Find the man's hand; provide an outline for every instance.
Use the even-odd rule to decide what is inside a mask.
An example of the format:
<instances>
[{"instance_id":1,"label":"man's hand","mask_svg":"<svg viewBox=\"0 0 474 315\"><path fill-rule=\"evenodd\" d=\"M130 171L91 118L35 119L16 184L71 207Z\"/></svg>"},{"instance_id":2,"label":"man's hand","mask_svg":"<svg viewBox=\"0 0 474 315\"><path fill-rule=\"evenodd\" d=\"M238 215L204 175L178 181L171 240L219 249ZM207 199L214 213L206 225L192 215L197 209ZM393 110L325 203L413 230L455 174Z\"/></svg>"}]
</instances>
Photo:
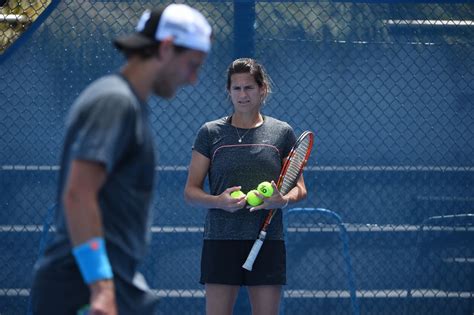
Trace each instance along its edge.
<instances>
[{"instance_id":1,"label":"man's hand","mask_svg":"<svg viewBox=\"0 0 474 315\"><path fill-rule=\"evenodd\" d=\"M89 315L116 315L118 314L116 302L115 297L115 292L113 280L100 280L89 285L91 294L90 301L90 306Z\"/></svg>"}]
</instances>

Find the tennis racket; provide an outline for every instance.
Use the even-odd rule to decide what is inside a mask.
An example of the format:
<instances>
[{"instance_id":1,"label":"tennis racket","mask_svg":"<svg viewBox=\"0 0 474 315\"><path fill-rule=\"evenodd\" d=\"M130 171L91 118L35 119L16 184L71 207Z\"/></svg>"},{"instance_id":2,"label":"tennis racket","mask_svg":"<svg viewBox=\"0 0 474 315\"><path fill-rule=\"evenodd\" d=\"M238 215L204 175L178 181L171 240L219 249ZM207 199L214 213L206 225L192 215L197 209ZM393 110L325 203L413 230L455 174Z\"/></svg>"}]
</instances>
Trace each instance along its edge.
<instances>
[{"instance_id":1,"label":"tennis racket","mask_svg":"<svg viewBox=\"0 0 474 315\"><path fill-rule=\"evenodd\" d=\"M76 315L88 315L90 310L90 306L91 305L87 304L83 306L77 311Z\"/></svg>"},{"instance_id":2,"label":"tennis racket","mask_svg":"<svg viewBox=\"0 0 474 315\"><path fill-rule=\"evenodd\" d=\"M314 140L314 134L309 131L304 131L300 137L296 141L290 152L286 161L282 169L277 183L277 187L282 194L285 195L295 186L309 158ZM254 243L246 260L242 267L247 270L251 271L255 260L260 250L266 235L268 227L277 210L271 209L267 216L257 239Z\"/></svg>"}]
</instances>

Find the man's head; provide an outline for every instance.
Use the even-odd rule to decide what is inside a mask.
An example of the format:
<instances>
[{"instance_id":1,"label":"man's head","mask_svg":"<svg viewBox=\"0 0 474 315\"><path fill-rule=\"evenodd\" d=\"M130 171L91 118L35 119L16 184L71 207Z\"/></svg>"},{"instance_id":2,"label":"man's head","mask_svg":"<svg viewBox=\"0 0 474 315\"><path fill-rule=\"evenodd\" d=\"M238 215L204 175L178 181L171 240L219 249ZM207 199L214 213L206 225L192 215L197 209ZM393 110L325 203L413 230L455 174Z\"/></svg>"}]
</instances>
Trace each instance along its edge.
<instances>
[{"instance_id":1,"label":"man's head","mask_svg":"<svg viewBox=\"0 0 474 315\"><path fill-rule=\"evenodd\" d=\"M136 27L136 33L116 38L113 43L128 59L137 58L147 63L146 68L153 77L150 80L152 92L160 96L168 98L172 97L179 86L186 84L193 84L197 79L197 72L204 60L211 47L211 39L212 31L211 27L203 15L198 11L184 4L172 4L161 10L148 10L143 13Z\"/></svg>"},{"instance_id":2,"label":"man's head","mask_svg":"<svg viewBox=\"0 0 474 315\"><path fill-rule=\"evenodd\" d=\"M172 4L161 10L146 10L142 15L136 27L136 32L132 34L115 38L114 43L117 48L125 52L130 51L136 51L159 45L165 39L172 38L174 45L203 52L208 53L211 47L211 36L212 30L209 24L205 18L199 11L184 4Z\"/></svg>"}]
</instances>

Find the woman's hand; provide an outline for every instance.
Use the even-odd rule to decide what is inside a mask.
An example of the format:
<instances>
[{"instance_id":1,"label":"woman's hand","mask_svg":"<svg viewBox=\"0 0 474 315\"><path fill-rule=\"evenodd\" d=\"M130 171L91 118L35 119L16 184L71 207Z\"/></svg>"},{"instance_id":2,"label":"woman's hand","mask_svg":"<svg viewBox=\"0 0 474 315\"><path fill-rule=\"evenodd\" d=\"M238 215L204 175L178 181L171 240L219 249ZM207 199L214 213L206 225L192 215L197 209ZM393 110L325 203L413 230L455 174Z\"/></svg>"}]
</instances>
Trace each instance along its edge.
<instances>
[{"instance_id":1,"label":"woman's hand","mask_svg":"<svg viewBox=\"0 0 474 315\"><path fill-rule=\"evenodd\" d=\"M278 189L274 181L271 182L273 189L273 194L272 196L267 198L262 195L263 194L258 193L255 194L264 201L263 202L262 204L258 206L252 207L248 210L251 212L264 209L276 209L285 207L288 203L288 201L287 197L283 196Z\"/></svg>"},{"instance_id":2,"label":"woman's hand","mask_svg":"<svg viewBox=\"0 0 474 315\"><path fill-rule=\"evenodd\" d=\"M233 213L245 207L246 203L246 195L244 194L243 196L239 197L232 197L231 194L232 193L241 189L241 186L235 186L233 187L228 188L218 196L218 198L219 208L231 213Z\"/></svg>"}]
</instances>

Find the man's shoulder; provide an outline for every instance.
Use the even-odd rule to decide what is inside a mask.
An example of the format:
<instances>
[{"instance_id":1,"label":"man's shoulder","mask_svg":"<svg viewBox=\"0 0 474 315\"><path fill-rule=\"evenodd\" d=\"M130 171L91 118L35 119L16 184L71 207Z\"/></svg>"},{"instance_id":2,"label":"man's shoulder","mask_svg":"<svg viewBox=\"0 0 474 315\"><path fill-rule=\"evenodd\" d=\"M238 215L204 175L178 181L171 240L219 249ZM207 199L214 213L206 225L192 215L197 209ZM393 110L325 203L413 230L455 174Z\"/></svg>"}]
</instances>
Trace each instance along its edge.
<instances>
[{"instance_id":1,"label":"man's shoulder","mask_svg":"<svg viewBox=\"0 0 474 315\"><path fill-rule=\"evenodd\" d=\"M110 117L124 115L131 112L136 112L139 107L138 101L137 101L125 80L118 75L107 75L96 80L89 84L81 93L74 102L69 112L68 121L69 121L83 117L101 116L105 115Z\"/></svg>"},{"instance_id":2,"label":"man's shoulder","mask_svg":"<svg viewBox=\"0 0 474 315\"><path fill-rule=\"evenodd\" d=\"M127 83L120 75L116 74L110 74L101 77L90 83L88 87L84 91L83 93L96 94L129 94L132 92Z\"/></svg>"},{"instance_id":3,"label":"man's shoulder","mask_svg":"<svg viewBox=\"0 0 474 315\"><path fill-rule=\"evenodd\" d=\"M80 106L86 106L92 103L106 105L111 103L117 106L127 107L131 106L136 107L138 102L126 81L119 75L115 74L111 74L98 78L87 86L82 92L76 100L76 103Z\"/></svg>"}]
</instances>

